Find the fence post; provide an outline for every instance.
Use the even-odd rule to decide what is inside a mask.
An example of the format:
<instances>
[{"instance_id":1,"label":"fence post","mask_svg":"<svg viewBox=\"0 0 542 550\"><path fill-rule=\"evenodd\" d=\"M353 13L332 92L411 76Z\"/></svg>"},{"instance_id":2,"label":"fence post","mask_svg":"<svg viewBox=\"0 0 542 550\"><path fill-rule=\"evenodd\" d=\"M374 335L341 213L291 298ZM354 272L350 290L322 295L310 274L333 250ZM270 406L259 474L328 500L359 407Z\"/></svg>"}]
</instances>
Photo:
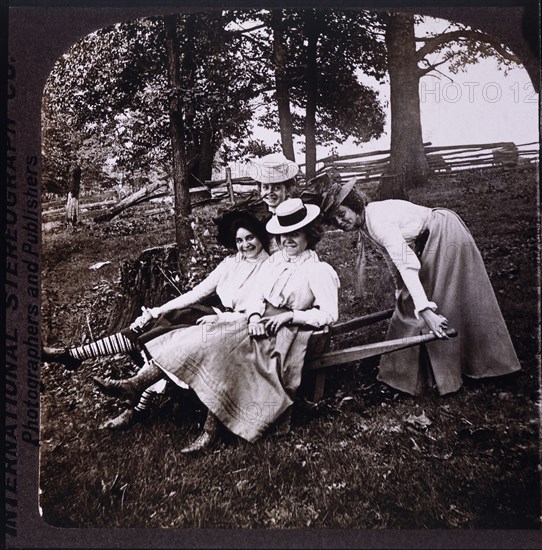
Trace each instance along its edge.
<instances>
[{"instance_id":1,"label":"fence post","mask_svg":"<svg viewBox=\"0 0 542 550\"><path fill-rule=\"evenodd\" d=\"M79 199L81 175L81 168L76 165L72 165L70 168L68 188L68 194L66 206L66 212L67 222L76 225L79 220Z\"/></svg>"},{"instance_id":2,"label":"fence post","mask_svg":"<svg viewBox=\"0 0 542 550\"><path fill-rule=\"evenodd\" d=\"M235 199L231 175L231 169L230 167L226 167L226 182L228 190L230 200L234 205L235 203Z\"/></svg>"}]
</instances>

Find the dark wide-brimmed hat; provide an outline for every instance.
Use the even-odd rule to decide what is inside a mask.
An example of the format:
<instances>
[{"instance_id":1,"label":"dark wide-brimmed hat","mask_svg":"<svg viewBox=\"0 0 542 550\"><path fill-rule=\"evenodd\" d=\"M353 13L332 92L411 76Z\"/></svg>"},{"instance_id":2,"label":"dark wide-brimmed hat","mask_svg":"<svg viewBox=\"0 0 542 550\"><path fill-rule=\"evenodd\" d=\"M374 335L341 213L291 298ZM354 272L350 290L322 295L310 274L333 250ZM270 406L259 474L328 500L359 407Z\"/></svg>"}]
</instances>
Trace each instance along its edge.
<instances>
[{"instance_id":1,"label":"dark wide-brimmed hat","mask_svg":"<svg viewBox=\"0 0 542 550\"><path fill-rule=\"evenodd\" d=\"M273 153L260 158L250 160L248 167L248 175L253 179L262 184L275 184L288 182L294 178L299 173L299 167L295 162L288 159L282 154L277 153Z\"/></svg>"},{"instance_id":2,"label":"dark wide-brimmed hat","mask_svg":"<svg viewBox=\"0 0 542 550\"><path fill-rule=\"evenodd\" d=\"M333 216L339 207L350 193L358 193L355 189L356 177L343 181L337 171L331 171L318 176L308 183L311 183L315 193L320 197L320 206L323 216L328 219Z\"/></svg>"},{"instance_id":3,"label":"dark wide-brimmed hat","mask_svg":"<svg viewBox=\"0 0 542 550\"><path fill-rule=\"evenodd\" d=\"M260 241L264 249L268 250L269 242L269 236L265 229L265 225L255 216L249 212L244 210L234 210L223 213L219 218L213 219L217 225L217 241L222 245L233 250L237 250L236 239L236 232L241 227L251 231Z\"/></svg>"},{"instance_id":4,"label":"dark wide-brimmed hat","mask_svg":"<svg viewBox=\"0 0 542 550\"><path fill-rule=\"evenodd\" d=\"M320 207L313 204L304 204L300 198L291 198L284 201L277 206L274 216L266 223L266 228L269 233L277 235L291 232L306 226L316 219L320 213Z\"/></svg>"}]
</instances>

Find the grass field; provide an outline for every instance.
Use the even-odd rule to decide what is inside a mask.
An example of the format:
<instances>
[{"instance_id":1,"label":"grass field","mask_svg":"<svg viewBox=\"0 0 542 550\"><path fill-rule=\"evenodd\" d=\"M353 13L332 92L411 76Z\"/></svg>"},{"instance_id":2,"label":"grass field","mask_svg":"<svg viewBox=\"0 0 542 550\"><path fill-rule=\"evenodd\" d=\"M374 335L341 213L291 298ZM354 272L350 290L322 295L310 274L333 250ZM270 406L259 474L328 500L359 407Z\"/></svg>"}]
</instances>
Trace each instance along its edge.
<instances>
[{"instance_id":1,"label":"grass field","mask_svg":"<svg viewBox=\"0 0 542 550\"><path fill-rule=\"evenodd\" d=\"M148 421L124 433L98 430L99 423L120 411L118 404L97 392L89 379L93 375L127 376L133 367L121 357L88 361L74 373L48 363L42 370L41 501L45 521L57 527L298 528L404 529L540 529L539 428L539 308L538 171L533 167L518 171L471 171L449 176L436 176L423 188L412 190L411 199L423 205L449 207L462 216L477 241L522 365L520 373L492 380L468 381L458 393L442 397L432 393L416 398L396 392L376 380L377 361L369 361L335 368L328 377L324 399L317 404L301 398L295 405L290 434L263 437L253 445L226 435L223 444L209 455L184 457L178 451L199 432L204 413L192 393L171 388L157 402ZM117 295L120 263L135 260L144 248L173 242L173 219L165 215L141 216L142 205L105 224L57 228L42 234L42 333L49 345L70 345L107 334L106 315ZM387 269L379 254L369 249L369 292L362 301L353 292L354 235L331 231L319 245L318 253L335 267L341 279L340 306L342 320L392 307L393 293ZM387 326L385 322L339 340L338 345L382 340ZM88 266L105 261L112 262L92 271Z\"/></svg>"}]
</instances>

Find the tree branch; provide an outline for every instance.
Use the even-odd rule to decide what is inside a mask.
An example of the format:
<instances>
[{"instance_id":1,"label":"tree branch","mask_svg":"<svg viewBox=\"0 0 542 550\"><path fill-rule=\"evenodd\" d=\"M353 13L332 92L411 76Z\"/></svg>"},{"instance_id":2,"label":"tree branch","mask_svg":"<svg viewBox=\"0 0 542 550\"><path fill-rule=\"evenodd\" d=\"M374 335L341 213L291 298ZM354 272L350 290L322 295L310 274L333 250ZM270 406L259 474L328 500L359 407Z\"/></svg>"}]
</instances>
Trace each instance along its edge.
<instances>
[{"instance_id":1,"label":"tree branch","mask_svg":"<svg viewBox=\"0 0 542 550\"><path fill-rule=\"evenodd\" d=\"M519 58L502 46L499 42L489 35L485 33L463 29L456 31L441 34L426 40L425 45L420 48L416 53L418 60L422 60L427 55L434 52L444 45L455 41L464 40L473 40L487 43L504 59L520 64Z\"/></svg>"},{"instance_id":2,"label":"tree branch","mask_svg":"<svg viewBox=\"0 0 542 550\"><path fill-rule=\"evenodd\" d=\"M444 60L438 63L430 64L428 62L428 66L424 68L419 68L418 71L419 76L421 77L434 70L439 66L447 62L449 60ZM436 71L442 74L440 71Z\"/></svg>"},{"instance_id":3,"label":"tree branch","mask_svg":"<svg viewBox=\"0 0 542 550\"><path fill-rule=\"evenodd\" d=\"M264 28L266 28L266 24L261 24L250 28L244 29L246 28L242 28L239 30L232 30L226 31L231 35L240 35Z\"/></svg>"}]
</instances>

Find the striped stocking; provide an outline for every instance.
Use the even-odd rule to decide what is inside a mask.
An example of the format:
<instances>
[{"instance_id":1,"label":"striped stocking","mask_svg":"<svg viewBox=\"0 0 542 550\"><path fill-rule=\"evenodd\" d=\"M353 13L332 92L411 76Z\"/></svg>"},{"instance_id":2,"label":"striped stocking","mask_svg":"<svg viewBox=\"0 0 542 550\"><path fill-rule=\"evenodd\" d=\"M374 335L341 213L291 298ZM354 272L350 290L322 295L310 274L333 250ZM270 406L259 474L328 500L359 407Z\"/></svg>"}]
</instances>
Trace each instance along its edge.
<instances>
[{"instance_id":1,"label":"striped stocking","mask_svg":"<svg viewBox=\"0 0 542 550\"><path fill-rule=\"evenodd\" d=\"M114 334L84 345L71 348L67 350L70 355L75 358L81 360L112 355L119 353L126 353L136 349L133 343L121 333Z\"/></svg>"},{"instance_id":2,"label":"striped stocking","mask_svg":"<svg viewBox=\"0 0 542 550\"><path fill-rule=\"evenodd\" d=\"M141 397L135 408L136 411L142 412L148 409L151 405L156 395L163 392L165 388L165 380L161 380L146 388Z\"/></svg>"}]
</instances>

